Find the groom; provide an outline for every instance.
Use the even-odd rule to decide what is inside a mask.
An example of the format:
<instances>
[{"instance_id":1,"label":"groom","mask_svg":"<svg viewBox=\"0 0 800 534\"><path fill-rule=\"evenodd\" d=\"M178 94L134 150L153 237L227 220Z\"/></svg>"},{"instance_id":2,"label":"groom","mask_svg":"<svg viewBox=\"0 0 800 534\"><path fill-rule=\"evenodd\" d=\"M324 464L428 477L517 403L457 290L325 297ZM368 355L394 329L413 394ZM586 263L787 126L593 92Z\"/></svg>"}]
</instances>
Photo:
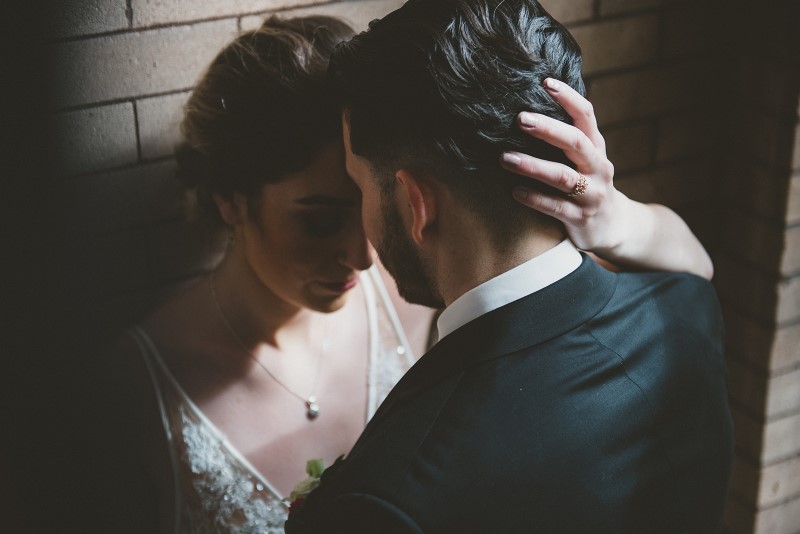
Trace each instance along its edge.
<instances>
[{"instance_id":1,"label":"groom","mask_svg":"<svg viewBox=\"0 0 800 534\"><path fill-rule=\"evenodd\" d=\"M599 267L569 243L559 222L516 205L508 193L514 179L496 164L502 151L522 148L552 161L547 145L529 140L513 126L518 111L533 110L567 122L568 118L541 87L544 77L556 77L583 93L580 50L568 32L533 0L411 0L335 52L330 73L341 94L348 171L362 191L364 224L369 237L407 300L445 308L438 322L440 341L406 374L375 415L345 461L328 471L304 505L301 525L309 532L403 532L712 533L719 529L731 462L732 438L725 386L719 308L710 284L692 275L659 273L614 274Z\"/></svg>"}]
</instances>

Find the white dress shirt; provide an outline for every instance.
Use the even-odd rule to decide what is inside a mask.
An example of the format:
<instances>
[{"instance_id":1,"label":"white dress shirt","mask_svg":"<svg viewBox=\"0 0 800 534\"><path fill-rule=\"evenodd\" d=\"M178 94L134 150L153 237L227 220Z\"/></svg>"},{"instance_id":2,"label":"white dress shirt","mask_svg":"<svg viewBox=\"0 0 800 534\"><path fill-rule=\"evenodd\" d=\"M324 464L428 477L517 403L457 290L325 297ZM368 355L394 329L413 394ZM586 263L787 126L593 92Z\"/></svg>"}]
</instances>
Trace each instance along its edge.
<instances>
[{"instance_id":1,"label":"white dress shirt","mask_svg":"<svg viewBox=\"0 0 800 534\"><path fill-rule=\"evenodd\" d=\"M570 240L564 240L558 245L542 254L487 281L463 294L454 301L442 312L437 322L438 336L441 339L465 324L487 313L542 289L570 274L579 267L583 257Z\"/></svg>"}]
</instances>

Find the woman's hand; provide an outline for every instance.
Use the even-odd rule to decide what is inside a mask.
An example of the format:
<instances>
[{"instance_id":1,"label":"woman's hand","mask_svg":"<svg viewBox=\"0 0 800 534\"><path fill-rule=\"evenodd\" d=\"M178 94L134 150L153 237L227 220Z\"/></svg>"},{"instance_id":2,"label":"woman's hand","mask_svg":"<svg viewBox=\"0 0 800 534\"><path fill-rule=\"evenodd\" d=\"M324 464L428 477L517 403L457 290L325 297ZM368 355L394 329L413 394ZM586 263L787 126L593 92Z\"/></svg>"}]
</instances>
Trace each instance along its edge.
<instances>
[{"instance_id":1,"label":"woman's hand","mask_svg":"<svg viewBox=\"0 0 800 534\"><path fill-rule=\"evenodd\" d=\"M687 271L710 279L714 269L705 250L682 219L669 208L655 204L647 205L631 200L615 188L613 182L614 167L606 155L605 141L599 131L591 103L567 85L548 77L545 81L545 88L573 119L573 126L540 114L523 112L518 115L518 126L529 134L561 149L576 168L515 152L504 153L500 163L508 170L539 181L563 193L557 196L521 187L514 188L514 197L521 203L560 220L575 245L613 263L642 268L673 271Z\"/></svg>"}]
</instances>

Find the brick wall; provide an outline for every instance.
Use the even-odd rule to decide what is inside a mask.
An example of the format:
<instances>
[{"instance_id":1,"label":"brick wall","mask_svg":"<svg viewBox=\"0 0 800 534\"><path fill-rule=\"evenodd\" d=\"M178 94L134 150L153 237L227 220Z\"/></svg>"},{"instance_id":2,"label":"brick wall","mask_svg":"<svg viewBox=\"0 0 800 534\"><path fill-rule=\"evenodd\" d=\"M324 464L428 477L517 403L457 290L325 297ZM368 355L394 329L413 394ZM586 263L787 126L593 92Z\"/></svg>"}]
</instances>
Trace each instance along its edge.
<instances>
[{"instance_id":1,"label":"brick wall","mask_svg":"<svg viewBox=\"0 0 800 534\"><path fill-rule=\"evenodd\" d=\"M800 15L797 2L770 2L741 27L743 47L739 48L729 118L731 123L726 168L728 179L724 182L717 264L717 286L726 316L731 402L738 439L732 491L726 516L726 527L730 533L800 533L800 316L800 189L800 125L798 121L798 90L800 86L800 42L794 29Z\"/></svg>"},{"instance_id":2,"label":"brick wall","mask_svg":"<svg viewBox=\"0 0 800 534\"><path fill-rule=\"evenodd\" d=\"M596 109L620 189L639 200L666 203L684 216L711 252L717 269L716 283L726 315L731 396L737 431L737 455L732 494L726 516L726 530L737 533L800 533L800 281L800 135L798 131L798 73L787 21L798 20L791 1L767 2L757 13L758 25L736 3L711 0L541 0L556 18L566 23L583 47L588 91ZM343 0L335 3L312 0L71 0L54 4L49 55L55 76L51 97L58 140L53 160L59 174L52 188L66 215L58 222L65 260L62 266L65 298L81 305L67 320L77 336L96 340L113 337L121 326L139 318L158 301L213 265L220 249L206 240L203 227L183 220L171 149L177 139L181 108L201 70L236 32L255 27L266 13L321 12L343 16L359 27L399 5L402 0Z\"/></svg>"},{"instance_id":3,"label":"brick wall","mask_svg":"<svg viewBox=\"0 0 800 534\"><path fill-rule=\"evenodd\" d=\"M79 328L90 328L96 340L115 336L121 326L136 320L161 299L216 263L219 257L219 245L209 241L201 223L184 221L172 150L178 138L182 108L195 81L218 51L240 31L256 28L270 12L289 16L312 12L341 16L362 30L369 21L401 5L399 0L363 0L322 3L312 0L169 1L129 0L77 0L54 5L53 41L49 55L53 65L54 82L51 100L55 108L57 198L70 207L61 224L70 265L64 265L69 294L82 300L84 308Z\"/></svg>"}]
</instances>

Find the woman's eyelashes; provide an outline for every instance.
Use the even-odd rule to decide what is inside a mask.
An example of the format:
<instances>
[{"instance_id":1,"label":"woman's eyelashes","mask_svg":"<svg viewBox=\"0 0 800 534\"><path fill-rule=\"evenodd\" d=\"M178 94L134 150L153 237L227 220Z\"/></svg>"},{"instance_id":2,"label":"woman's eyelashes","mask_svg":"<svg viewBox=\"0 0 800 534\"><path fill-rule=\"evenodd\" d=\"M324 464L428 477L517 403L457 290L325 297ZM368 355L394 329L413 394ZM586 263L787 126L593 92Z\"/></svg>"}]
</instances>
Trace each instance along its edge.
<instances>
[{"instance_id":1,"label":"woman's eyelashes","mask_svg":"<svg viewBox=\"0 0 800 534\"><path fill-rule=\"evenodd\" d=\"M343 213L309 213L301 215L300 221L303 230L309 237L320 238L333 237L343 229L347 221L347 215Z\"/></svg>"}]
</instances>

